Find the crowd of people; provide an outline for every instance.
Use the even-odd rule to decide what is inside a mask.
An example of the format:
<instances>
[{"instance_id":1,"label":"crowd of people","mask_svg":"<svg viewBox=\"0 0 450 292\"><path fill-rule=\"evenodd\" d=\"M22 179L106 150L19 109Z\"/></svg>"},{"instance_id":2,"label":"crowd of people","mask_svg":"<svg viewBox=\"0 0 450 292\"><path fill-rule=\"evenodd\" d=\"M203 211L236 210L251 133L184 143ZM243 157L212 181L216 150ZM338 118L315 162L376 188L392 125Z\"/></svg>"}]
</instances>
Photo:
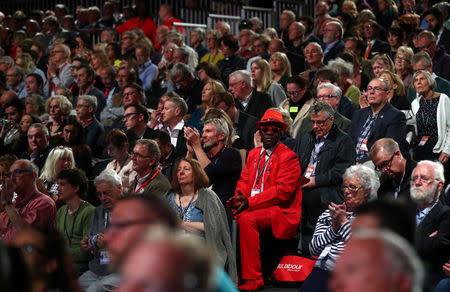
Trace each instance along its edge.
<instances>
[{"instance_id":1,"label":"crowd of people","mask_svg":"<svg viewBox=\"0 0 450 292\"><path fill-rule=\"evenodd\" d=\"M450 292L450 142L450 6L447 2L403 0L373 0L317 1L314 18L288 10L280 11L278 27L268 27L257 17L242 21L234 35L228 22L219 20L213 27L189 29L173 26L179 20L169 4L161 4L156 17L145 0L135 0L133 6L122 7L119 1L107 0L102 8L78 6L74 15L61 3L52 10L17 11L11 15L0 14L0 283L10 291L259 291L273 279L266 272L264 257L281 249L280 240L296 241L298 255L315 257L314 268L298 290L303 291L411 291ZM190 44L183 42L188 32Z\"/></svg>"}]
</instances>

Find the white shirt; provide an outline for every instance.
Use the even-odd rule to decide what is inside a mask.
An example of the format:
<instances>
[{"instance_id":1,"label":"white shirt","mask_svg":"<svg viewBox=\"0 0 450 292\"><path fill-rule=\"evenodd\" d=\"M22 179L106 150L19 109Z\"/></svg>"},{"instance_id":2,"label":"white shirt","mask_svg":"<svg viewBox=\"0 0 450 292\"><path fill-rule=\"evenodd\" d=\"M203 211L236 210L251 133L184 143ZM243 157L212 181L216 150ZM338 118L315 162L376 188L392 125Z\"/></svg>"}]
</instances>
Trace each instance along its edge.
<instances>
[{"instance_id":1,"label":"white shirt","mask_svg":"<svg viewBox=\"0 0 450 292\"><path fill-rule=\"evenodd\" d=\"M164 125L164 130L165 128L168 132L169 133L172 145L175 147L177 143L179 132L183 129L184 125L184 120L181 120L174 128L172 131L168 125Z\"/></svg>"},{"instance_id":2,"label":"white shirt","mask_svg":"<svg viewBox=\"0 0 450 292\"><path fill-rule=\"evenodd\" d=\"M242 101L241 102L242 105L245 110L246 108L247 107L250 100L250 96L252 95L253 91L252 89L252 92Z\"/></svg>"}]
</instances>

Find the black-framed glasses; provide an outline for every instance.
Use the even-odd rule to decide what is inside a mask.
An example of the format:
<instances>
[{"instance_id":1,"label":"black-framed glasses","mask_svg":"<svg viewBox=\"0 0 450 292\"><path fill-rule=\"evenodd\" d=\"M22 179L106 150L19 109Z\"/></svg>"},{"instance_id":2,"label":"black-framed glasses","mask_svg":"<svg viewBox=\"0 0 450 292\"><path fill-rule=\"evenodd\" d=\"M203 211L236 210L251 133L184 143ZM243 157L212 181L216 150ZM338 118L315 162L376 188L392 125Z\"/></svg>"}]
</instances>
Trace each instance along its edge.
<instances>
[{"instance_id":1,"label":"black-framed glasses","mask_svg":"<svg viewBox=\"0 0 450 292\"><path fill-rule=\"evenodd\" d=\"M269 131L274 134L275 134L279 133L281 129L279 127L275 126L264 126L260 127L261 132L266 133L270 132Z\"/></svg>"},{"instance_id":2,"label":"black-framed glasses","mask_svg":"<svg viewBox=\"0 0 450 292\"><path fill-rule=\"evenodd\" d=\"M296 97L300 95L301 91L302 90L297 90L299 91L289 91L286 93L290 96L296 96Z\"/></svg>"},{"instance_id":3,"label":"black-framed glasses","mask_svg":"<svg viewBox=\"0 0 450 292\"><path fill-rule=\"evenodd\" d=\"M134 156L141 159L150 158L150 156L145 156L136 152L132 152L131 155L132 156Z\"/></svg>"},{"instance_id":4,"label":"black-framed glasses","mask_svg":"<svg viewBox=\"0 0 450 292\"><path fill-rule=\"evenodd\" d=\"M347 188L351 193L356 193L358 190L362 188L362 186L356 187L358 186L348 185L343 185L342 184L341 189L343 193Z\"/></svg>"},{"instance_id":5,"label":"black-framed glasses","mask_svg":"<svg viewBox=\"0 0 450 292\"><path fill-rule=\"evenodd\" d=\"M327 120L329 120L330 117L327 118L323 120L311 120L312 125L314 126L314 124L317 124L319 126L323 126Z\"/></svg>"},{"instance_id":6,"label":"black-framed glasses","mask_svg":"<svg viewBox=\"0 0 450 292\"><path fill-rule=\"evenodd\" d=\"M395 155L395 153L393 153L389 160L384 161L378 165L375 166L375 169L379 171L383 171L382 170L390 167L393 159Z\"/></svg>"},{"instance_id":7,"label":"black-framed glasses","mask_svg":"<svg viewBox=\"0 0 450 292\"><path fill-rule=\"evenodd\" d=\"M136 95L137 93L137 91L129 91L131 92L123 93L124 98L126 96Z\"/></svg>"},{"instance_id":8,"label":"black-framed glasses","mask_svg":"<svg viewBox=\"0 0 450 292\"><path fill-rule=\"evenodd\" d=\"M134 115L138 115L140 113L129 113L125 115L124 115L123 119L126 120L130 118Z\"/></svg>"}]
</instances>

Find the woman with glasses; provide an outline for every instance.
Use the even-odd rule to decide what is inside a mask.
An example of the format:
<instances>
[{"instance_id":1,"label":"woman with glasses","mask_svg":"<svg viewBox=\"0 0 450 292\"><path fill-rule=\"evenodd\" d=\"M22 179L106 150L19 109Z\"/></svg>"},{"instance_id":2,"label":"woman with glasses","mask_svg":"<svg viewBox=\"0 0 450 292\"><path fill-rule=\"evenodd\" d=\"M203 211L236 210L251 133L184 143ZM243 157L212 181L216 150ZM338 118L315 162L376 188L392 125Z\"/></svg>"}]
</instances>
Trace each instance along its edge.
<instances>
[{"instance_id":1,"label":"woman with glasses","mask_svg":"<svg viewBox=\"0 0 450 292\"><path fill-rule=\"evenodd\" d=\"M401 78L405 88L406 92L408 92L408 90L412 84L412 77L413 73L412 66L412 59L414 55L413 51L410 47L404 46L400 46L397 51L394 61L395 67L395 71Z\"/></svg>"},{"instance_id":2,"label":"woman with glasses","mask_svg":"<svg viewBox=\"0 0 450 292\"><path fill-rule=\"evenodd\" d=\"M377 191L380 185L378 177L374 170L366 166L360 164L351 166L344 172L342 188L343 201L339 202L330 203L327 210L319 216L312 239L309 245L309 249L312 256L317 256L318 258L311 273L305 281L299 291L327 291L329 277L334 268L335 262L339 255L344 250L346 241L350 238L351 232L351 222L354 218L354 211L367 202L377 198Z\"/></svg>"},{"instance_id":3,"label":"woman with glasses","mask_svg":"<svg viewBox=\"0 0 450 292\"><path fill-rule=\"evenodd\" d=\"M126 135L122 130L118 129L113 129L106 135L105 140L105 144L107 148L108 155L114 159L106 165L106 169L113 169L120 177L122 181L122 185L125 193L127 192L130 185L133 180L137 174L132 168L132 162L131 157L128 152L128 139Z\"/></svg>"},{"instance_id":4,"label":"woman with glasses","mask_svg":"<svg viewBox=\"0 0 450 292\"><path fill-rule=\"evenodd\" d=\"M236 282L237 274L235 257L232 249L229 228L224 207L216 194L207 188L209 185L209 180L207 175L197 160L186 158L182 158L175 167L172 183L172 191L167 194L167 200L178 216L181 221L181 227L188 235L198 237L205 240L206 244L211 247L216 259L217 265L227 271L233 281Z\"/></svg>"},{"instance_id":5,"label":"woman with glasses","mask_svg":"<svg viewBox=\"0 0 450 292\"><path fill-rule=\"evenodd\" d=\"M52 149L49 154L47 158L43 168L40 176L37 182L37 186L39 191L49 196L56 202L58 199L59 192L58 191L57 177L60 171L64 169L71 169L75 168L75 161L73 153L71 148L62 146L59 146Z\"/></svg>"},{"instance_id":6,"label":"woman with glasses","mask_svg":"<svg viewBox=\"0 0 450 292\"><path fill-rule=\"evenodd\" d=\"M208 53L203 56L200 61L201 62L206 62L211 63L217 66L217 62L225 58L225 57L221 52L219 48L219 45L218 40L220 37L220 31L211 29L206 32L206 44L208 49Z\"/></svg>"},{"instance_id":7,"label":"woman with glasses","mask_svg":"<svg viewBox=\"0 0 450 292\"><path fill-rule=\"evenodd\" d=\"M413 74L413 85L415 90L418 94L417 98L413 100L411 106L413 114L416 120L416 136L413 142L413 148L414 158L416 161L425 160L437 160L444 164L448 162L450 151L450 100L447 94L435 92L436 82L428 71L420 70Z\"/></svg>"}]
</instances>

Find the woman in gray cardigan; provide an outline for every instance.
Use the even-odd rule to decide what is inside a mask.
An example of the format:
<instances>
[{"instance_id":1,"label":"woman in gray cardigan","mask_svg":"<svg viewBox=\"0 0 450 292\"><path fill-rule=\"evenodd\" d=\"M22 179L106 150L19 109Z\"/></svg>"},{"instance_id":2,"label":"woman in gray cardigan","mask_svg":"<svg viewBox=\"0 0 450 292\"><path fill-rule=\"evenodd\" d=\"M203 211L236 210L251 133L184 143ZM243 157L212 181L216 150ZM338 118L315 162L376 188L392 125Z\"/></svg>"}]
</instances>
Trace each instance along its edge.
<instances>
[{"instance_id":1,"label":"woman in gray cardigan","mask_svg":"<svg viewBox=\"0 0 450 292\"><path fill-rule=\"evenodd\" d=\"M208 177L201 166L195 159L183 158L177 163L173 177L172 184L173 191L170 191L167 195L167 199L172 208L174 209L181 221L181 227L187 232L204 239L215 255L217 266L224 268L234 282L237 282L237 275L235 255L232 248L228 224L224 207L220 200L214 192L206 188L210 185Z\"/></svg>"}]
</instances>

